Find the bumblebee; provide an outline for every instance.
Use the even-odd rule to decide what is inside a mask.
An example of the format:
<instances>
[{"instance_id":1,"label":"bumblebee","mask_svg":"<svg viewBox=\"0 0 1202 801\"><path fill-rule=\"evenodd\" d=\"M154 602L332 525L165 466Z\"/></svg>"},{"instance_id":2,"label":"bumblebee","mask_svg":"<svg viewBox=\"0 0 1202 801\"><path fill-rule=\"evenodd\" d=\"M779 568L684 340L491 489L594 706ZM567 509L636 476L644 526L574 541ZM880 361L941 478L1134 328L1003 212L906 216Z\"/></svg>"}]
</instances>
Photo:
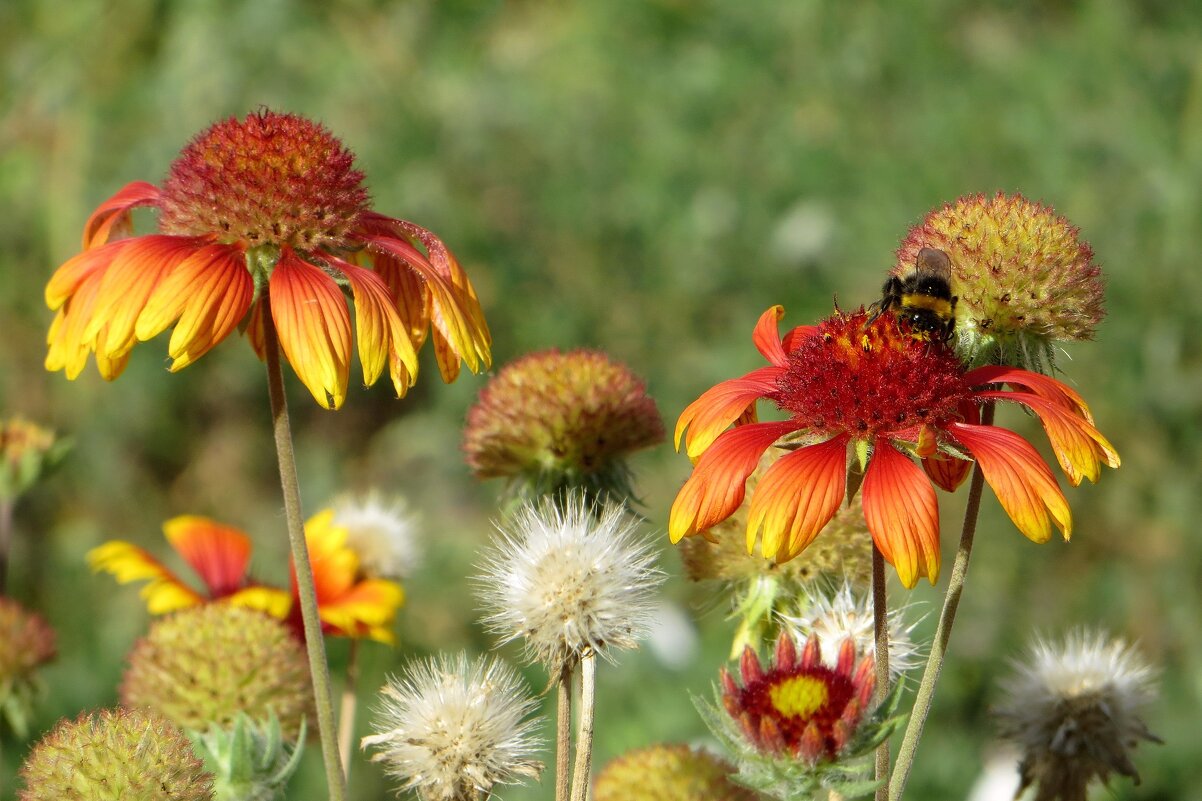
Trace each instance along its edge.
<instances>
[{"instance_id":1,"label":"bumblebee","mask_svg":"<svg viewBox=\"0 0 1202 801\"><path fill-rule=\"evenodd\" d=\"M914 266L902 275L891 275L882 287L882 298L871 306L870 322L891 309L896 319L904 322L916 338L946 343L953 334L955 322L954 312L958 297L952 294L950 279L952 270L950 258L944 251L923 246L918 252Z\"/></svg>"}]
</instances>

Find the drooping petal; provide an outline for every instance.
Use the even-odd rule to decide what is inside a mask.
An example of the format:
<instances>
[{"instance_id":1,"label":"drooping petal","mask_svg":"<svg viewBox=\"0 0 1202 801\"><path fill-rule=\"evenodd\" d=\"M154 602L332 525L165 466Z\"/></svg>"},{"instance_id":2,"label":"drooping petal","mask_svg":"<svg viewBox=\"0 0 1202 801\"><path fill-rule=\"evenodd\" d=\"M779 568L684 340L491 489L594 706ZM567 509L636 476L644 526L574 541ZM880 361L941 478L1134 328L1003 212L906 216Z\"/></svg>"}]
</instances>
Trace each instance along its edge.
<instances>
[{"instance_id":1,"label":"drooping petal","mask_svg":"<svg viewBox=\"0 0 1202 801\"><path fill-rule=\"evenodd\" d=\"M102 273L93 273L82 283L77 286L72 296L57 312L48 332L47 341L48 348L44 366L50 371L63 370L68 380L74 380L83 369L92 350L92 341L84 339L83 332L90 318Z\"/></svg>"},{"instance_id":2,"label":"drooping petal","mask_svg":"<svg viewBox=\"0 0 1202 801\"><path fill-rule=\"evenodd\" d=\"M160 195L158 188L148 182L136 181L128 184L105 201L95 209L85 224L82 239L82 247L86 250L101 246L113 239L114 235L120 235L129 224L129 212L136 207L157 205Z\"/></svg>"},{"instance_id":3,"label":"drooping petal","mask_svg":"<svg viewBox=\"0 0 1202 801\"><path fill-rule=\"evenodd\" d=\"M1053 520L1067 541L1071 535L1071 511L1050 470L1033 446L1016 433L998 427L951 423L949 429L953 436L968 449L980 466L985 480L992 488L1002 506L1020 531L1030 540L1040 543L1050 540Z\"/></svg>"},{"instance_id":4,"label":"drooping petal","mask_svg":"<svg viewBox=\"0 0 1202 801\"><path fill-rule=\"evenodd\" d=\"M1057 459L1071 484L1077 487L1085 477L1095 484L1099 477L1101 464L1116 468L1121 464L1117 452L1105 437L1088 421L1061 405L1031 393L990 391L977 393L980 397L1017 402L1026 406L1037 414L1046 432Z\"/></svg>"},{"instance_id":5,"label":"drooping petal","mask_svg":"<svg viewBox=\"0 0 1202 801\"><path fill-rule=\"evenodd\" d=\"M841 435L822 443L801 448L778 459L759 479L751 501L746 534L748 551L752 552L758 532L762 529L761 554L782 564L800 554L812 541L836 513L846 492L847 435Z\"/></svg>"},{"instance_id":6,"label":"drooping petal","mask_svg":"<svg viewBox=\"0 0 1202 801\"><path fill-rule=\"evenodd\" d=\"M241 531L204 517L187 515L174 517L163 524L164 535L169 543L195 571L209 590L209 597L213 599L222 598L242 588L245 583L252 547L249 537Z\"/></svg>"},{"instance_id":7,"label":"drooping petal","mask_svg":"<svg viewBox=\"0 0 1202 801\"><path fill-rule=\"evenodd\" d=\"M127 240L118 241L95 249L82 251L69 259L58 268L47 283L44 294L46 304L52 310L57 310L78 292L83 283L98 279L97 273L103 274L117 257L135 240Z\"/></svg>"},{"instance_id":8,"label":"drooping petal","mask_svg":"<svg viewBox=\"0 0 1202 801\"><path fill-rule=\"evenodd\" d=\"M206 599L182 582L175 574L144 550L128 542L118 540L105 543L88 552L87 559L91 570L109 572L121 584L145 580L150 582L140 592L151 614L162 614L203 603Z\"/></svg>"},{"instance_id":9,"label":"drooping petal","mask_svg":"<svg viewBox=\"0 0 1202 801\"><path fill-rule=\"evenodd\" d=\"M416 378L418 371L418 362L416 352L403 323L392 301L388 286L379 274L327 254L327 259L348 278L354 297L357 341L360 360L363 369L365 385L373 385L387 363L389 367L397 397L403 397Z\"/></svg>"},{"instance_id":10,"label":"drooping petal","mask_svg":"<svg viewBox=\"0 0 1202 801\"><path fill-rule=\"evenodd\" d=\"M203 246L178 265L160 281L137 319L134 331L138 339L145 342L175 324L167 351L174 361L170 369L175 372L191 364L234 331L249 310L253 295L253 281L246 269L242 250L234 245L211 244Z\"/></svg>"},{"instance_id":11,"label":"drooping petal","mask_svg":"<svg viewBox=\"0 0 1202 801\"><path fill-rule=\"evenodd\" d=\"M963 482L969 474L973 465L971 461L957 458L940 453L936 453L929 457L922 459L922 466L928 476L935 485L948 492L954 492Z\"/></svg>"},{"instance_id":12,"label":"drooping petal","mask_svg":"<svg viewBox=\"0 0 1202 801\"><path fill-rule=\"evenodd\" d=\"M1094 421L1088 406L1080 395L1062 382L1045 375L1008 366L989 365L975 369L965 374L964 379L975 386L1003 383L1022 387L1079 415L1092 425Z\"/></svg>"},{"instance_id":13,"label":"drooping petal","mask_svg":"<svg viewBox=\"0 0 1202 801\"><path fill-rule=\"evenodd\" d=\"M433 302L429 287L416 271L400 260L378 252L372 260L373 269L386 283L394 306L407 330L414 349L420 351L429 333L430 325L430 312Z\"/></svg>"},{"instance_id":14,"label":"drooping petal","mask_svg":"<svg viewBox=\"0 0 1202 801\"><path fill-rule=\"evenodd\" d=\"M766 310L759 318L753 332L753 341L756 348L770 364L780 368L787 365L787 356L783 347L778 327L779 321L783 318L785 311L783 305L775 305Z\"/></svg>"},{"instance_id":15,"label":"drooping petal","mask_svg":"<svg viewBox=\"0 0 1202 801\"><path fill-rule=\"evenodd\" d=\"M756 467L764 451L780 437L796 429L796 424L790 421L744 425L726 432L717 438L701 457L690 476L676 497L670 512L669 535L674 544L686 536L702 532L730 516L744 500L746 480Z\"/></svg>"},{"instance_id":16,"label":"drooping petal","mask_svg":"<svg viewBox=\"0 0 1202 801\"><path fill-rule=\"evenodd\" d=\"M708 448L714 440L762 397L775 390L777 378L784 372L783 368L770 366L757 369L739 378L721 382L705 392L682 412L677 423L675 433L675 444L678 451L682 436L687 429L688 433L685 439L686 450L689 456L694 459Z\"/></svg>"},{"instance_id":17,"label":"drooping petal","mask_svg":"<svg viewBox=\"0 0 1202 801\"><path fill-rule=\"evenodd\" d=\"M200 240L186 237L149 235L133 238L113 261L105 272L98 291L90 322L84 333L84 338L94 340L96 353L109 358L115 358L127 353L137 341L135 325L150 296L163 277L203 246Z\"/></svg>"},{"instance_id":18,"label":"drooping petal","mask_svg":"<svg viewBox=\"0 0 1202 801\"><path fill-rule=\"evenodd\" d=\"M937 579L941 564L938 505L934 489L926 475L907 457L898 451L887 439L878 438L862 483L863 503L866 523L876 545L885 559L894 566L905 588L913 588L920 577L926 576L933 585Z\"/></svg>"},{"instance_id":19,"label":"drooping petal","mask_svg":"<svg viewBox=\"0 0 1202 801\"><path fill-rule=\"evenodd\" d=\"M320 405L329 409L338 409L344 401L348 382L351 342L350 319L345 298L335 282L319 268L303 261L289 248L284 248L269 281L270 307L282 349L297 375Z\"/></svg>"}]
</instances>

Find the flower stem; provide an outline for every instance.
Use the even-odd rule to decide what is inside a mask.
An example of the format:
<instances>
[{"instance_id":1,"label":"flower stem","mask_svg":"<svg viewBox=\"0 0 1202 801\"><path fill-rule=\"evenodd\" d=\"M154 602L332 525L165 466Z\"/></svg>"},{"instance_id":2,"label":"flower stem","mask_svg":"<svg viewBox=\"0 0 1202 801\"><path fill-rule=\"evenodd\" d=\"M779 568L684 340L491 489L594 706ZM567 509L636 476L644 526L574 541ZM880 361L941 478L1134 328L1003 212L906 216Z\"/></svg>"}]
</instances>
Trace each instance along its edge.
<instances>
[{"instance_id":1,"label":"flower stem","mask_svg":"<svg viewBox=\"0 0 1202 801\"><path fill-rule=\"evenodd\" d=\"M900 801L910 774L917 749L933 700L934 691L944 662L956 613L963 593L983 493L984 477L978 462L973 471L960 541L930 653L917 692L888 788L888 801ZM982 410L982 425L992 425L994 413L993 403L986 403Z\"/></svg>"},{"instance_id":2,"label":"flower stem","mask_svg":"<svg viewBox=\"0 0 1202 801\"><path fill-rule=\"evenodd\" d=\"M596 673L596 653L590 649L581 659L581 692L580 723L573 775L571 801L585 801L588 794L591 765L594 724Z\"/></svg>"},{"instance_id":3,"label":"flower stem","mask_svg":"<svg viewBox=\"0 0 1202 801\"><path fill-rule=\"evenodd\" d=\"M872 577L875 647L875 680L874 701L878 705L884 701L889 692L890 669L889 660L889 641L885 562L882 554L874 543L872 555ZM886 783L889 775L890 759L889 743L887 739L877 747L875 763L875 779L881 783L875 793L875 801L886 801L888 794Z\"/></svg>"},{"instance_id":4,"label":"flower stem","mask_svg":"<svg viewBox=\"0 0 1202 801\"><path fill-rule=\"evenodd\" d=\"M7 594L7 574L12 535L15 502L11 499L0 500L0 597Z\"/></svg>"},{"instance_id":5,"label":"flower stem","mask_svg":"<svg viewBox=\"0 0 1202 801\"><path fill-rule=\"evenodd\" d=\"M359 639L351 638L345 680L341 698L338 729L339 735L339 750L341 763L348 785L350 772L357 704L357 682L359 675Z\"/></svg>"},{"instance_id":6,"label":"flower stem","mask_svg":"<svg viewBox=\"0 0 1202 801\"><path fill-rule=\"evenodd\" d=\"M344 801L346 794L345 781L339 757L330 679L313 578L304 531L300 495L281 365L278 338L267 301L264 306L262 316L272 422L284 500L285 513L316 705L316 712L330 801Z\"/></svg>"},{"instance_id":7,"label":"flower stem","mask_svg":"<svg viewBox=\"0 0 1202 801\"><path fill-rule=\"evenodd\" d=\"M561 671L557 691L557 732L555 801L568 801L569 796L570 770L571 708L573 673L573 664L569 661L565 661Z\"/></svg>"}]
</instances>

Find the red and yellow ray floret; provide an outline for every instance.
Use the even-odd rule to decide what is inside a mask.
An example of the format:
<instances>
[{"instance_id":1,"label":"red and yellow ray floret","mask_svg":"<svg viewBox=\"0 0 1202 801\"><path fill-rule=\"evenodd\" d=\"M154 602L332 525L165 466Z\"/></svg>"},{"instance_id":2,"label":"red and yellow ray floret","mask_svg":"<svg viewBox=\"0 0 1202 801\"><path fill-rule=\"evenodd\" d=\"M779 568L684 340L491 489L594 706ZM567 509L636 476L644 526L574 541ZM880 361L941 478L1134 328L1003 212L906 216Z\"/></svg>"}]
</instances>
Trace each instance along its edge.
<instances>
[{"instance_id":1,"label":"red and yellow ray floret","mask_svg":"<svg viewBox=\"0 0 1202 801\"><path fill-rule=\"evenodd\" d=\"M740 660L740 684L724 667L721 672L722 700L725 710L738 725L745 739L759 752L768 756L800 758L810 764L836 759L850 742L870 703L875 683L872 658L866 657L858 660L853 640L849 638L842 643L835 667L824 664L821 657L821 644L816 636L807 640L800 655L791 636L782 632L777 641L771 662L765 668L751 647L745 649Z\"/></svg>"},{"instance_id":2,"label":"red and yellow ray floret","mask_svg":"<svg viewBox=\"0 0 1202 801\"><path fill-rule=\"evenodd\" d=\"M940 567L938 507L932 483L951 491L963 480L971 460L977 464L1007 513L1025 536L1039 543L1050 538L1053 523L1068 539L1072 515L1054 477L1033 446L1015 432L980 422L980 404L1004 400L1022 403L1039 417L1065 474L1074 485L1099 476L1101 464L1118 467L1118 454L1096 428L1081 396L1053 378L1012 368L986 367L968 372L943 344L915 338L891 317L839 312L815 328L797 328L782 340L775 329L784 310L775 306L762 315L753 338L770 365L714 387L685 409L677 423L676 436L697 464L673 505L668 529L672 542L701 533L730 516L743 502L746 481L766 449L778 441L793 451L775 462L761 477L751 502L746 533L749 553L758 545L764 557L785 563L809 545L846 499L849 451L862 483L865 520L878 549L909 588L923 575L934 583ZM755 407L759 399L770 400L790 418L779 422L756 422Z\"/></svg>"},{"instance_id":3,"label":"red and yellow ray floret","mask_svg":"<svg viewBox=\"0 0 1202 801\"><path fill-rule=\"evenodd\" d=\"M174 162L161 189L144 182L131 183L100 205L84 227L83 251L60 266L46 287L46 303L57 312L48 336L47 369L76 378L92 353L104 378L112 380L122 373L134 345L173 327L168 349L174 372L191 364L241 326L261 358L266 347L265 322L272 321L289 364L321 405L336 409L344 402L351 358L352 324L348 298L355 307L354 327L365 385L373 384L387 367L396 393L402 396L418 377L417 353L431 331L440 371L447 382L456 378L462 361L474 372L489 367L491 339L474 289L458 262L438 237L417 225L373 212L351 153L322 126L297 116L267 111L217 123L192 141ZM159 233L132 237L132 211L141 206L159 210Z\"/></svg>"}]
</instances>

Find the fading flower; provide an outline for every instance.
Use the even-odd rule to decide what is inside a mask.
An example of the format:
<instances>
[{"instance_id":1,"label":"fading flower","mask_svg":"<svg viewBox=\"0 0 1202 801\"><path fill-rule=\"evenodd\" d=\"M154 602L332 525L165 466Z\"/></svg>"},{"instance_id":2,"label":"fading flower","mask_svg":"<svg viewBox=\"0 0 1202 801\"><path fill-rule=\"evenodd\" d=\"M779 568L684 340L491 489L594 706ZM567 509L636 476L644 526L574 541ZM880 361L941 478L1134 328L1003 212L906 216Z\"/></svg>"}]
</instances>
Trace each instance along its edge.
<instances>
[{"instance_id":1,"label":"fading flower","mask_svg":"<svg viewBox=\"0 0 1202 801\"><path fill-rule=\"evenodd\" d=\"M216 123L189 143L171 167L161 188L141 181L128 184L98 207L84 226L83 251L60 266L46 286L46 302L56 314L48 336L47 369L76 378L93 352L101 375L110 380L121 375L134 345L174 327L168 347L172 372L185 368L242 326L260 357L266 352L265 315L270 314L286 359L320 405L338 409L345 398L351 358L351 318L347 300L353 301L358 350L365 384L373 384L387 366L396 393L403 396L418 376L417 353L430 333L443 380L455 380L462 360L474 372L490 364L490 336L476 294L463 270L437 235L414 224L374 212L352 154L324 126L295 115L264 111ZM159 233L132 237L131 211L142 206L159 211Z\"/></svg>"},{"instance_id":2,"label":"fading flower","mask_svg":"<svg viewBox=\"0 0 1202 801\"><path fill-rule=\"evenodd\" d=\"M1104 313L1101 271L1088 244L1079 238L1079 230L1052 209L1018 195L997 194L991 197L981 194L966 196L932 211L908 233L898 250L895 276L911 270L921 247L938 248L949 255L952 267L951 285L958 298L955 308L957 349L970 364L997 363L1042 370L1051 368L1054 342L1092 339Z\"/></svg>"},{"instance_id":3,"label":"fading flower","mask_svg":"<svg viewBox=\"0 0 1202 801\"><path fill-rule=\"evenodd\" d=\"M744 500L745 482L773 443L793 450L763 474L752 497L745 536L749 552L759 543L764 556L784 563L804 551L834 516L847 495L849 453L861 483L865 521L875 544L909 589L924 575L934 584L940 568L938 508L933 483L949 491L960 485L974 460L1015 525L1033 542L1047 542L1055 525L1068 539L1072 513L1051 471L1031 444L1009 429L981 422L979 404L1010 400L1034 412L1043 425L1059 463L1072 484L1097 479L1102 464L1118 467L1118 454L1094 426L1086 403L1070 387L1043 375L1005 367L984 367L966 372L957 358L937 342L919 341L886 316L871 317L865 312L837 313L817 327L797 327L782 340L776 326L784 311L778 305L762 314L753 339L770 365L713 387L683 411L677 424L676 439L698 463L673 504L668 528L672 542L701 533L732 515ZM791 416L780 422L755 422L755 404L762 397Z\"/></svg>"},{"instance_id":4,"label":"fading flower","mask_svg":"<svg viewBox=\"0 0 1202 801\"><path fill-rule=\"evenodd\" d=\"M670 801L674 800L737 801L756 801L758 796L752 791L729 780L735 768L726 761L705 750L682 745L659 744L627 752L610 762L595 779L594 801Z\"/></svg>"},{"instance_id":5,"label":"fading flower","mask_svg":"<svg viewBox=\"0 0 1202 801\"><path fill-rule=\"evenodd\" d=\"M33 748L20 769L19 780L25 785L17 794L18 801L206 801L213 797L211 776L205 772L188 739L175 725L156 713L146 710L117 708L82 714L73 721L63 720Z\"/></svg>"},{"instance_id":6,"label":"fading flower","mask_svg":"<svg viewBox=\"0 0 1202 801\"><path fill-rule=\"evenodd\" d=\"M522 639L529 659L545 665L554 677L564 664L573 664L591 650L608 657L612 649L632 649L648 634L655 615L655 593L665 576L654 567L655 554L650 542L637 534L641 521L613 500L599 507L589 504L580 493L573 493L562 505L546 500L537 505L529 503L520 508L485 559L478 593L488 614L483 622L506 642Z\"/></svg>"},{"instance_id":7,"label":"fading flower","mask_svg":"<svg viewBox=\"0 0 1202 801\"><path fill-rule=\"evenodd\" d=\"M131 650L119 693L123 706L152 708L185 729L203 732L211 727L230 728L242 713L259 722L277 718L285 738L296 741L307 719L314 719L314 699L305 650L284 623L257 611L224 604L210 604L182 610L155 622Z\"/></svg>"},{"instance_id":8,"label":"fading flower","mask_svg":"<svg viewBox=\"0 0 1202 801\"><path fill-rule=\"evenodd\" d=\"M580 487L594 496L601 492L621 499L632 495L626 456L662 442L665 432L654 400L647 395L644 382L622 364L599 351L576 350L565 353L551 350L527 355L505 366L490 380L467 415L463 447L469 465L478 478L506 477L513 481L525 497L539 497Z\"/></svg>"},{"instance_id":9,"label":"fading flower","mask_svg":"<svg viewBox=\"0 0 1202 801\"><path fill-rule=\"evenodd\" d=\"M334 502L332 524L346 531L346 547L357 554L362 572L368 577L398 580L410 576L420 559L415 520L404 501L398 497L386 499L376 490L360 496L346 496Z\"/></svg>"},{"instance_id":10,"label":"fading flower","mask_svg":"<svg viewBox=\"0 0 1202 801\"><path fill-rule=\"evenodd\" d=\"M1089 786L1096 780L1105 783L1113 772L1140 781L1130 755L1140 741L1162 742L1149 731L1140 714L1156 693L1155 672L1132 646L1119 639L1111 639L1101 632L1076 631L1059 644L1037 639L1027 657L1015 663L1015 673L1002 684L1006 698L996 711L1002 735L1017 744L1024 754L1020 765L1021 789L1037 786L1035 801L1085 801Z\"/></svg>"},{"instance_id":11,"label":"fading flower","mask_svg":"<svg viewBox=\"0 0 1202 801\"><path fill-rule=\"evenodd\" d=\"M469 663L464 654L455 660L431 659L412 664L404 678L391 678L381 690L380 704L372 724L375 734L362 738L361 747L378 749L370 761L383 763L388 773L403 783L399 789L415 791L422 801L483 801L490 796L495 785L520 783L524 779L537 779L543 767L533 756L541 746L536 735L537 719L526 719L537 708L537 701L529 695L516 673L499 661L480 659Z\"/></svg>"},{"instance_id":12,"label":"fading flower","mask_svg":"<svg viewBox=\"0 0 1202 801\"><path fill-rule=\"evenodd\" d=\"M37 672L40 667L53 659L57 654L55 633L42 616L25 608L13 599L0 597L0 714L18 737L24 738L28 732L29 718L35 701L43 692L43 686Z\"/></svg>"}]
</instances>

